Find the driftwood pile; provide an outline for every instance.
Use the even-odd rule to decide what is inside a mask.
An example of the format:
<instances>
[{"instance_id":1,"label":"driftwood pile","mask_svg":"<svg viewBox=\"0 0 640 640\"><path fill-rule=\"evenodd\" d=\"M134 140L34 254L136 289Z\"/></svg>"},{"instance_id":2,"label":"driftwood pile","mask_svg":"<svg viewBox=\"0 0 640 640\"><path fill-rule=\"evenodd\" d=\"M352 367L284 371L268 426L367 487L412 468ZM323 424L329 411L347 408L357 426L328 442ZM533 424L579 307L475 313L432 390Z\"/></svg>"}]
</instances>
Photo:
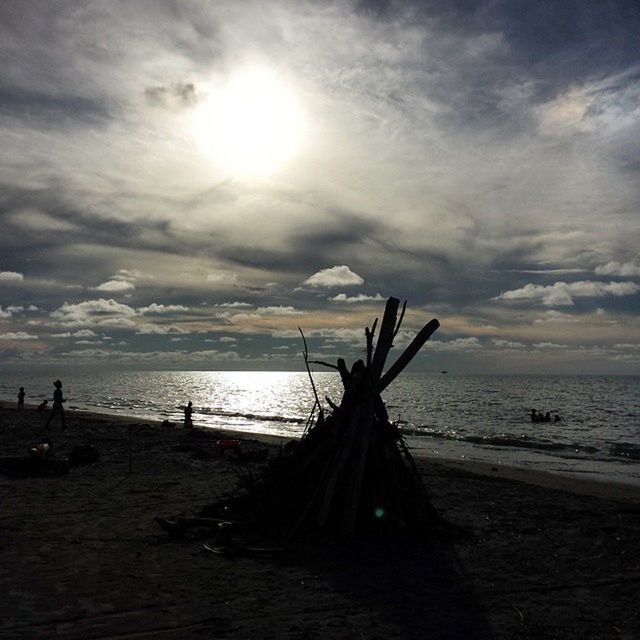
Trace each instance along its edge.
<instances>
[{"instance_id":1,"label":"driftwood pile","mask_svg":"<svg viewBox=\"0 0 640 640\"><path fill-rule=\"evenodd\" d=\"M434 319L425 325L394 363L383 373L388 356L403 319L406 302L398 319L399 299L389 297L374 348L377 320L366 331L366 360L357 360L349 370L342 358L335 365L322 362L313 362L338 370L345 390L339 405L326 398L332 412L325 416L310 372L317 412L312 411L307 430L301 441L288 447L267 469L263 477L242 497L224 505L230 515L242 518L252 517L278 531L285 543L298 533L311 530L324 530L345 537L361 534L432 533L445 524L432 505L409 452L396 425L390 422L381 394L406 367L440 324ZM205 515L221 517L219 505L213 505ZM305 342L305 364L309 365Z\"/></svg>"}]
</instances>

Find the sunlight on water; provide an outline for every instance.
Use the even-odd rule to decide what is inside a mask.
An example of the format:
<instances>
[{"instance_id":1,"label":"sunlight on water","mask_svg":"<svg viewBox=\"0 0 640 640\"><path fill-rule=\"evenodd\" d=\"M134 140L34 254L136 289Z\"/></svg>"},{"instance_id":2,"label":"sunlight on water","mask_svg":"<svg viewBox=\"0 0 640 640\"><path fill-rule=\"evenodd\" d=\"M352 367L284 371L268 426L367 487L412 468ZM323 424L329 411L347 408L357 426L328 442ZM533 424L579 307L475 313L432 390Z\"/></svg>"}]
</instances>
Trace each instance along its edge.
<instances>
[{"instance_id":1,"label":"sunlight on water","mask_svg":"<svg viewBox=\"0 0 640 640\"><path fill-rule=\"evenodd\" d=\"M383 394L391 420L397 421L412 447L434 456L485 460L494 463L608 477L640 483L640 387L637 376L451 376L404 374ZM168 419L181 425L184 405L191 399L194 406L193 420L196 426L295 437L301 435L313 404L313 395L306 372L216 372L198 371L176 372L95 372L62 376L69 409L80 408L157 420ZM0 374L0 397L14 401L18 386L26 386L28 404L51 396L51 374L4 374ZM340 400L342 389L338 373L313 373L321 400L327 395L336 403ZM560 423L531 423L529 416L531 408L563 415Z\"/></svg>"}]
</instances>

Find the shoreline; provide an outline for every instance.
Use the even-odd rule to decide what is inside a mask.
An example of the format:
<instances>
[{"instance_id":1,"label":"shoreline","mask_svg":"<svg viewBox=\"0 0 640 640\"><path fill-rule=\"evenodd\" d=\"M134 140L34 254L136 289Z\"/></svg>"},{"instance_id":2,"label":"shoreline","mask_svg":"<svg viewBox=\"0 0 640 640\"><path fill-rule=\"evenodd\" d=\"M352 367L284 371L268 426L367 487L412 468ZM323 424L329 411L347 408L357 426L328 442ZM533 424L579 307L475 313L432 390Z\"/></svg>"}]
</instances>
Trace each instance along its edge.
<instances>
[{"instance_id":1,"label":"shoreline","mask_svg":"<svg viewBox=\"0 0 640 640\"><path fill-rule=\"evenodd\" d=\"M583 476L502 464L477 460L430 456L422 453L422 449L410 448L412 454L415 459L462 473L468 473L504 481L518 482L548 489L564 491L576 494L614 500L634 504L640 504L640 485L609 480L602 480ZM82 419L107 419L116 424L129 424L133 422L148 424L161 429L167 429L184 434L186 430L177 423L172 426L163 425L163 421L159 419L151 419L112 413L74 409L65 411L67 416ZM194 426L196 432L218 434L227 439L258 442L270 446L280 446L297 438L245 431ZM0 400L0 408L6 410L13 409L10 402ZM37 405L25 404L25 410L35 411Z\"/></svg>"}]
</instances>

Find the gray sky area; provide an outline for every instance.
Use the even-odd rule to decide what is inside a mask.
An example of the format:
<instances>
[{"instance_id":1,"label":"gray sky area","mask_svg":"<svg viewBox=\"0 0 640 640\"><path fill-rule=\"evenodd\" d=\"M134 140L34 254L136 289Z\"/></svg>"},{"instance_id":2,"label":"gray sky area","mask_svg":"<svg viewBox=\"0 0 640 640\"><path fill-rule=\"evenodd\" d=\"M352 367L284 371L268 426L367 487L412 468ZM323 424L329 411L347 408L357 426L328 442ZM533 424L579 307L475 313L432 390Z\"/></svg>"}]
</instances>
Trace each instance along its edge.
<instances>
[{"instance_id":1,"label":"gray sky area","mask_svg":"<svg viewBox=\"0 0 640 640\"><path fill-rule=\"evenodd\" d=\"M640 6L635 0L354 2L156 0L60 1L4 0L0 5L0 360L4 365L178 368L301 368L298 325L304 329L314 356L326 360L359 357L364 342L363 327L380 315L387 295L408 300L408 314L395 346L401 348L422 324L436 316L443 325L414 364L420 370L453 372L640 373Z\"/></svg>"}]
</instances>

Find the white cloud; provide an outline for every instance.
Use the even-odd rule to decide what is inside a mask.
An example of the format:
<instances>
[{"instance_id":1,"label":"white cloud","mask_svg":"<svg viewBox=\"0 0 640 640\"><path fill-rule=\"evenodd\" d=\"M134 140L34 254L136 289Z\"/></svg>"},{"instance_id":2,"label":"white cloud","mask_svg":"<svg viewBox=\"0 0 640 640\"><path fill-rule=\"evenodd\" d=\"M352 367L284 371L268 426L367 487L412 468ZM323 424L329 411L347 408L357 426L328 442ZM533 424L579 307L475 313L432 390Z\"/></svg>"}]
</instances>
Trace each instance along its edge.
<instances>
[{"instance_id":1,"label":"white cloud","mask_svg":"<svg viewBox=\"0 0 640 640\"><path fill-rule=\"evenodd\" d=\"M94 290L98 291L114 293L120 293L134 290L135 286L130 282L126 280L109 280L94 288Z\"/></svg>"},{"instance_id":2,"label":"white cloud","mask_svg":"<svg viewBox=\"0 0 640 640\"><path fill-rule=\"evenodd\" d=\"M606 283L595 281L580 281L572 283L557 282L549 286L535 285L530 283L519 289L504 292L491 300L518 301L540 301L547 306L572 306L574 297L602 297L608 295L621 296L632 295L640 291L640 286L632 282L612 282Z\"/></svg>"},{"instance_id":3,"label":"white cloud","mask_svg":"<svg viewBox=\"0 0 640 640\"><path fill-rule=\"evenodd\" d=\"M228 317L228 321L233 324L242 324L261 320L262 316L258 314L252 313L239 313Z\"/></svg>"},{"instance_id":4,"label":"white cloud","mask_svg":"<svg viewBox=\"0 0 640 640\"><path fill-rule=\"evenodd\" d=\"M548 310L540 317L535 319L534 323L538 324L545 323L578 323L578 318L565 313L560 312L555 310Z\"/></svg>"},{"instance_id":5,"label":"white cloud","mask_svg":"<svg viewBox=\"0 0 640 640\"><path fill-rule=\"evenodd\" d=\"M231 344L237 342L237 338L229 336L224 336L220 338L219 337L219 342L222 343L227 343Z\"/></svg>"},{"instance_id":6,"label":"white cloud","mask_svg":"<svg viewBox=\"0 0 640 640\"><path fill-rule=\"evenodd\" d=\"M341 293L329 299L334 302L347 303L358 303L373 302L382 301L385 299L378 293L373 296L362 294L351 296L349 296L345 293Z\"/></svg>"},{"instance_id":7,"label":"white cloud","mask_svg":"<svg viewBox=\"0 0 640 640\"><path fill-rule=\"evenodd\" d=\"M137 311L140 315L155 314L167 314L171 313L184 312L188 311L188 307L181 305L168 305L152 303L150 305L143 307L138 308Z\"/></svg>"},{"instance_id":8,"label":"white cloud","mask_svg":"<svg viewBox=\"0 0 640 640\"><path fill-rule=\"evenodd\" d=\"M495 346L503 348L518 349L527 347L524 343L515 341L511 341L502 339L493 339L492 341Z\"/></svg>"},{"instance_id":9,"label":"white cloud","mask_svg":"<svg viewBox=\"0 0 640 640\"><path fill-rule=\"evenodd\" d=\"M606 264L599 266L594 270L597 275L614 275L627 277L632 276L640 276L640 265L630 262L621 263L615 261L611 261Z\"/></svg>"},{"instance_id":10,"label":"white cloud","mask_svg":"<svg viewBox=\"0 0 640 640\"><path fill-rule=\"evenodd\" d=\"M156 277L137 269L120 269L111 279L118 280L124 280L133 281L138 280L144 278L149 279L153 279Z\"/></svg>"},{"instance_id":11,"label":"white cloud","mask_svg":"<svg viewBox=\"0 0 640 640\"><path fill-rule=\"evenodd\" d=\"M538 349L567 349L569 345L550 342L541 342L533 344L533 348L534 347Z\"/></svg>"},{"instance_id":12,"label":"white cloud","mask_svg":"<svg viewBox=\"0 0 640 640\"><path fill-rule=\"evenodd\" d=\"M22 273L11 271L0 271L0 282L20 282L24 280L24 276Z\"/></svg>"},{"instance_id":13,"label":"white cloud","mask_svg":"<svg viewBox=\"0 0 640 640\"><path fill-rule=\"evenodd\" d=\"M98 335L93 331L89 329L81 329L74 332L68 332L53 334L49 337L58 339L59 338L89 338L98 337Z\"/></svg>"},{"instance_id":14,"label":"white cloud","mask_svg":"<svg viewBox=\"0 0 640 640\"><path fill-rule=\"evenodd\" d=\"M235 301L230 302L226 302L215 304L214 307L231 308L246 308L254 306L245 302Z\"/></svg>"},{"instance_id":15,"label":"white cloud","mask_svg":"<svg viewBox=\"0 0 640 640\"><path fill-rule=\"evenodd\" d=\"M353 342L360 341L364 344L365 338L364 331L360 329L340 328L328 328L324 329L313 329L303 331L306 338L324 338L340 342ZM300 332L296 330L279 330L273 332L272 336L276 338L294 338L301 339Z\"/></svg>"},{"instance_id":16,"label":"white cloud","mask_svg":"<svg viewBox=\"0 0 640 640\"><path fill-rule=\"evenodd\" d=\"M346 265L341 265L323 269L319 271L308 278L302 283L314 287L322 287L351 286L361 285L365 282L362 277L355 273Z\"/></svg>"},{"instance_id":17,"label":"white cloud","mask_svg":"<svg viewBox=\"0 0 640 640\"><path fill-rule=\"evenodd\" d=\"M541 133L548 135L569 134L578 131L587 131L592 127L586 117L593 98L585 88L574 87L537 108L536 112Z\"/></svg>"},{"instance_id":18,"label":"white cloud","mask_svg":"<svg viewBox=\"0 0 640 640\"><path fill-rule=\"evenodd\" d=\"M432 340L427 343L427 348L439 351L468 351L482 348L482 345L477 337L468 337L466 338L460 338L448 341Z\"/></svg>"},{"instance_id":19,"label":"white cloud","mask_svg":"<svg viewBox=\"0 0 640 640\"><path fill-rule=\"evenodd\" d=\"M13 340L11 341L25 340L38 339L38 335L34 335L21 331L16 332L8 332L0 334L0 340Z\"/></svg>"},{"instance_id":20,"label":"white cloud","mask_svg":"<svg viewBox=\"0 0 640 640\"><path fill-rule=\"evenodd\" d=\"M236 352L230 351L206 350L190 352L182 350L170 351L125 351L109 350L101 348L72 350L59 354L63 357L81 360L107 359L126 362L161 362L169 364L175 363L188 364L195 361L202 362L221 360L237 360L241 358Z\"/></svg>"},{"instance_id":21,"label":"white cloud","mask_svg":"<svg viewBox=\"0 0 640 640\"><path fill-rule=\"evenodd\" d=\"M229 273L211 273L206 276L206 280L209 282L224 284L233 284L237 283L238 279L237 274Z\"/></svg>"},{"instance_id":22,"label":"white cloud","mask_svg":"<svg viewBox=\"0 0 640 640\"><path fill-rule=\"evenodd\" d=\"M157 335L180 334L185 334L189 332L176 325L160 325L152 323L146 323L144 324L138 325L136 332L139 335Z\"/></svg>"},{"instance_id":23,"label":"white cloud","mask_svg":"<svg viewBox=\"0 0 640 640\"><path fill-rule=\"evenodd\" d=\"M58 309L50 313L51 317L58 321L58 323L67 326L106 326L116 328L131 328L135 326L132 317L136 315L136 311L131 307L111 299L101 298L97 300L90 300L74 304L65 303Z\"/></svg>"},{"instance_id":24,"label":"white cloud","mask_svg":"<svg viewBox=\"0 0 640 640\"><path fill-rule=\"evenodd\" d=\"M0 306L0 318L9 318L18 313L24 311L24 307L14 305L10 305L3 310L2 306Z\"/></svg>"},{"instance_id":25,"label":"white cloud","mask_svg":"<svg viewBox=\"0 0 640 640\"><path fill-rule=\"evenodd\" d=\"M256 313L261 315L280 316L284 316L301 315L305 313L304 311L295 308L291 306L270 306L266 307L259 307L256 309Z\"/></svg>"}]
</instances>

